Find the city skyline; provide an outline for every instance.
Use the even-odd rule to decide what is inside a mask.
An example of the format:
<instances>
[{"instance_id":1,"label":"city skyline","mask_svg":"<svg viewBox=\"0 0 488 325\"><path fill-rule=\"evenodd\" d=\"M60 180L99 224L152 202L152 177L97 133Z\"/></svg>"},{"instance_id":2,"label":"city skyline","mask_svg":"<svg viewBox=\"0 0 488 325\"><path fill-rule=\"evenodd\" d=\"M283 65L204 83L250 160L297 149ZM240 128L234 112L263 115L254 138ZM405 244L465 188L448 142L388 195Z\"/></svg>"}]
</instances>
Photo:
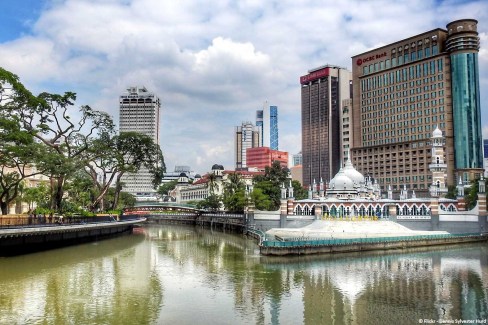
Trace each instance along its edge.
<instances>
[{"instance_id":1,"label":"city skyline","mask_svg":"<svg viewBox=\"0 0 488 325\"><path fill-rule=\"evenodd\" d=\"M308 70L328 63L345 67L351 71L351 57L386 44L446 25L450 21L466 18L477 19L481 46L479 57L482 125L484 138L488 137L488 81L488 49L484 44L488 38L488 3L479 1L460 2L436 1L406 1L391 3L387 1L360 2L356 1L313 3L280 2L265 4L249 1L219 3L186 1L176 4L145 0L96 2L92 1L29 1L6 3L0 16L0 51L2 67L18 75L26 87L36 94L45 91L55 93L74 91L79 96L75 106L87 105L110 113L118 121L118 96L127 86L136 84L147 87L161 99L161 146L169 171L176 165L190 165L196 172L206 173L214 163L222 164L227 169L232 169L234 163L233 128L244 120L253 120L255 112L267 100L280 108L280 150L295 154L301 151L300 99L299 77ZM308 31L311 25L318 26L313 34Z\"/></svg>"}]
</instances>

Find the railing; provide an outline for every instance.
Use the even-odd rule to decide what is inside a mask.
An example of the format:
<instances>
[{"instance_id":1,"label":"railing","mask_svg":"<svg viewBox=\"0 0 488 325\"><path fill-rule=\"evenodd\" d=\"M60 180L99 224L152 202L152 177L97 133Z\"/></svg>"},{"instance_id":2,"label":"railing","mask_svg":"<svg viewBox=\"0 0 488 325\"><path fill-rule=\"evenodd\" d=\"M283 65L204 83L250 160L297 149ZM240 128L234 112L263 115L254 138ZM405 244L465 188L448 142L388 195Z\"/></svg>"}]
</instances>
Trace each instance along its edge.
<instances>
[{"instance_id":1,"label":"railing","mask_svg":"<svg viewBox=\"0 0 488 325\"><path fill-rule=\"evenodd\" d=\"M22 216L0 217L0 228L36 227L45 227L61 225L72 225L92 223L101 223L123 221L136 220L141 218L141 216L133 215L118 216L96 216L92 217L72 216L63 216L62 218L58 216L41 216L37 217L31 216Z\"/></svg>"},{"instance_id":2,"label":"railing","mask_svg":"<svg viewBox=\"0 0 488 325\"><path fill-rule=\"evenodd\" d=\"M318 246L335 246L370 243L385 243L403 241L437 240L466 237L473 237L483 235L478 233L465 233L461 234L450 234L428 235L405 236L387 237L359 238L335 239L309 238L288 238L280 240L263 240L260 246L269 247L295 247Z\"/></svg>"},{"instance_id":3,"label":"railing","mask_svg":"<svg viewBox=\"0 0 488 325\"><path fill-rule=\"evenodd\" d=\"M267 239L265 238L267 237L265 233L261 230L257 229L253 227L249 227L247 230L248 234L254 235L255 237L259 238L259 243L260 247Z\"/></svg>"}]
</instances>

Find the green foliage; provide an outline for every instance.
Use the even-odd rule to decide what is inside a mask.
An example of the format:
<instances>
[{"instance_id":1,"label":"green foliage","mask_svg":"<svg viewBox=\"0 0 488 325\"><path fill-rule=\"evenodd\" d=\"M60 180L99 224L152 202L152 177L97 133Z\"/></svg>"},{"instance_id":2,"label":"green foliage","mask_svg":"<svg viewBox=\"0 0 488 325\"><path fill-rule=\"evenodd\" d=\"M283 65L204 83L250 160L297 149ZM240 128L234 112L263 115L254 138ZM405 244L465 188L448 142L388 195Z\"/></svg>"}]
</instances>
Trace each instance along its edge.
<instances>
[{"instance_id":1,"label":"green foliage","mask_svg":"<svg viewBox=\"0 0 488 325\"><path fill-rule=\"evenodd\" d=\"M217 211L221 209L222 205L220 196L215 194L211 194L206 198L204 200L198 201L196 205L198 209L203 209L213 211Z\"/></svg>"},{"instance_id":2,"label":"green foliage","mask_svg":"<svg viewBox=\"0 0 488 325\"><path fill-rule=\"evenodd\" d=\"M265 194L262 189L258 188L255 187L252 193L251 194L251 199L254 203L256 209L264 211L271 211L276 210L275 208L275 204L276 203L271 200L270 196Z\"/></svg>"},{"instance_id":3,"label":"green foliage","mask_svg":"<svg viewBox=\"0 0 488 325\"><path fill-rule=\"evenodd\" d=\"M224 185L224 193L222 199L225 209L230 212L235 213L243 213L245 208L248 204L248 199L246 195L245 189L245 185L241 177L238 173L232 173L228 175L227 181Z\"/></svg>"},{"instance_id":4,"label":"green foliage","mask_svg":"<svg viewBox=\"0 0 488 325\"><path fill-rule=\"evenodd\" d=\"M457 197L457 187L452 185L448 186L448 191L445 197L445 198L450 199L456 199Z\"/></svg>"},{"instance_id":5,"label":"green foliage","mask_svg":"<svg viewBox=\"0 0 488 325\"><path fill-rule=\"evenodd\" d=\"M169 192L173 190L176 186L178 182L178 180L172 180L172 181L165 183L158 187L157 193L161 196L169 195Z\"/></svg>"},{"instance_id":6,"label":"green foliage","mask_svg":"<svg viewBox=\"0 0 488 325\"><path fill-rule=\"evenodd\" d=\"M37 96L32 95L20 82L17 76L0 68L0 205L3 214L7 213L8 205L16 200L22 194L31 206L35 203L56 212L73 211L84 211L85 207L115 208L119 206L119 197L123 206L134 206L134 197L121 192L121 176L127 172L136 172L144 166L152 173L155 188L159 186L165 171L164 159L159 145L155 144L149 136L133 132L117 134L114 123L110 115L87 106L75 107L76 95L73 91L60 94L41 93ZM46 204L44 194L38 193L40 189L25 190L23 194L20 187L24 179L37 174L42 174L51 177L49 193L50 205ZM112 207L105 204L104 199L112 183L115 182L115 193L110 200ZM83 170L87 172L89 178L79 175ZM34 165L35 169L25 168ZM76 120L72 116L80 116Z\"/></svg>"},{"instance_id":7,"label":"green foliage","mask_svg":"<svg viewBox=\"0 0 488 325\"><path fill-rule=\"evenodd\" d=\"M473 209L476 206L478 198L479 183L478 185L479 179L476 179L471 181L470 186L465 193L465 198L466 208L469 210Z\"/></svg>"},{"instance_id":8,"label":"green foliage","mask_svg":"<svg viewBox=\"0 0 488 325\"><path fill-rule=\"evenodd\" d=\"M299 181L293 179L292 184L294 197L296 200L300 200L308 198L308 191L303 187Z\"/></svg>"},{"instance_id":9,"label":"green foliage","mask_svg":"<svg viewBox=\"0 0 488 325\"><path fill-rule=\"evenodd\" d=\"M260 191L252 196L253 201L257 209L261 210L272 211L279 209L281 196L281 187L283 183L286 186L288 175L288 169L282 167L278 161L274 161L271 167L266 167L264 175L258 175L253 178L254 186L254 192L258 190Z\"/></svg>"}]
</instances>

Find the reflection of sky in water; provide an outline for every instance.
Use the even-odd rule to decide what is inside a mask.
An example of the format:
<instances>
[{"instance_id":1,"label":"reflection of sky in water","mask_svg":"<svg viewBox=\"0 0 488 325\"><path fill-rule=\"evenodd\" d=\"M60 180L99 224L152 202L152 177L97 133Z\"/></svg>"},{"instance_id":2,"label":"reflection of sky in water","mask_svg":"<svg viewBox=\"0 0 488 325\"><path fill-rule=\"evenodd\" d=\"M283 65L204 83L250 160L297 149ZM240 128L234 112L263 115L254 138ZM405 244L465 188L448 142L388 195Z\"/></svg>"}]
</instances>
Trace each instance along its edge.
<instances>
[{"instance_id":1,"label":"reflection of sky in water","mask_svg":"<svg viewBox=\"0 0 488 325\"><path fill-rule=\"evenodd\" d=\"M170 323L201 324L403 324L418 323L418 319L466 319L487 317L487 247L483 245L466 245L401 251L369 252L357 254L286 257L269 257L259 256L255 242L235 234L182 226L146 226L145 236L129 236L47 252L0 260L0 323L17 324L33 323L160 324Z\"/></svg>"}]
</instances>

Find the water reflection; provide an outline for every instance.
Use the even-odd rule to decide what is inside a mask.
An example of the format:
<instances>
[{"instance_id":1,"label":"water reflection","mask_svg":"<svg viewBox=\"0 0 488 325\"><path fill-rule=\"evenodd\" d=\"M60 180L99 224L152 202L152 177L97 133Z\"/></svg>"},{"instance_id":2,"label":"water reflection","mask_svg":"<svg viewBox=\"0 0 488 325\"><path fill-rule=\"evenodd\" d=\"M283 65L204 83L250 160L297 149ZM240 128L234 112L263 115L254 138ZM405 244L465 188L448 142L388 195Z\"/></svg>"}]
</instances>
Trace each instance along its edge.
<instances>
[{"instance_id":1,"label":"water reflection","mask_svg":"<svg viewBox=\"0 0 488 325\"><path fill-rule=\"evenodd\" d=\"M487 245L480 244L397 251L353 254L289 257L261 257L255 242L239 235L186 226L145 226L145 234L121 237L113 240L13 258L0 259L0 323L19 324L33 323L62 324L68 323L117 324L355 324L418 324L420 319L445 320L463 319L467 320L484 319L488 316L487 289Z\"/></svg>"},{"instance_id":2,"label":"water reflection","mask_svg":"<svg viewBox=\"0 0 488 325\"><path fill-rule=\"evenodd\" d=\"M163 297L163 289L157 274L152 269L154 265L148 255L149 250L143 246L145 236L125 236L118 238L104 241L39 253L0 259L0 324L117 324L126 323L123 319L129 319L138 324L153 324Z\"/></svg>"}]
</instances>

